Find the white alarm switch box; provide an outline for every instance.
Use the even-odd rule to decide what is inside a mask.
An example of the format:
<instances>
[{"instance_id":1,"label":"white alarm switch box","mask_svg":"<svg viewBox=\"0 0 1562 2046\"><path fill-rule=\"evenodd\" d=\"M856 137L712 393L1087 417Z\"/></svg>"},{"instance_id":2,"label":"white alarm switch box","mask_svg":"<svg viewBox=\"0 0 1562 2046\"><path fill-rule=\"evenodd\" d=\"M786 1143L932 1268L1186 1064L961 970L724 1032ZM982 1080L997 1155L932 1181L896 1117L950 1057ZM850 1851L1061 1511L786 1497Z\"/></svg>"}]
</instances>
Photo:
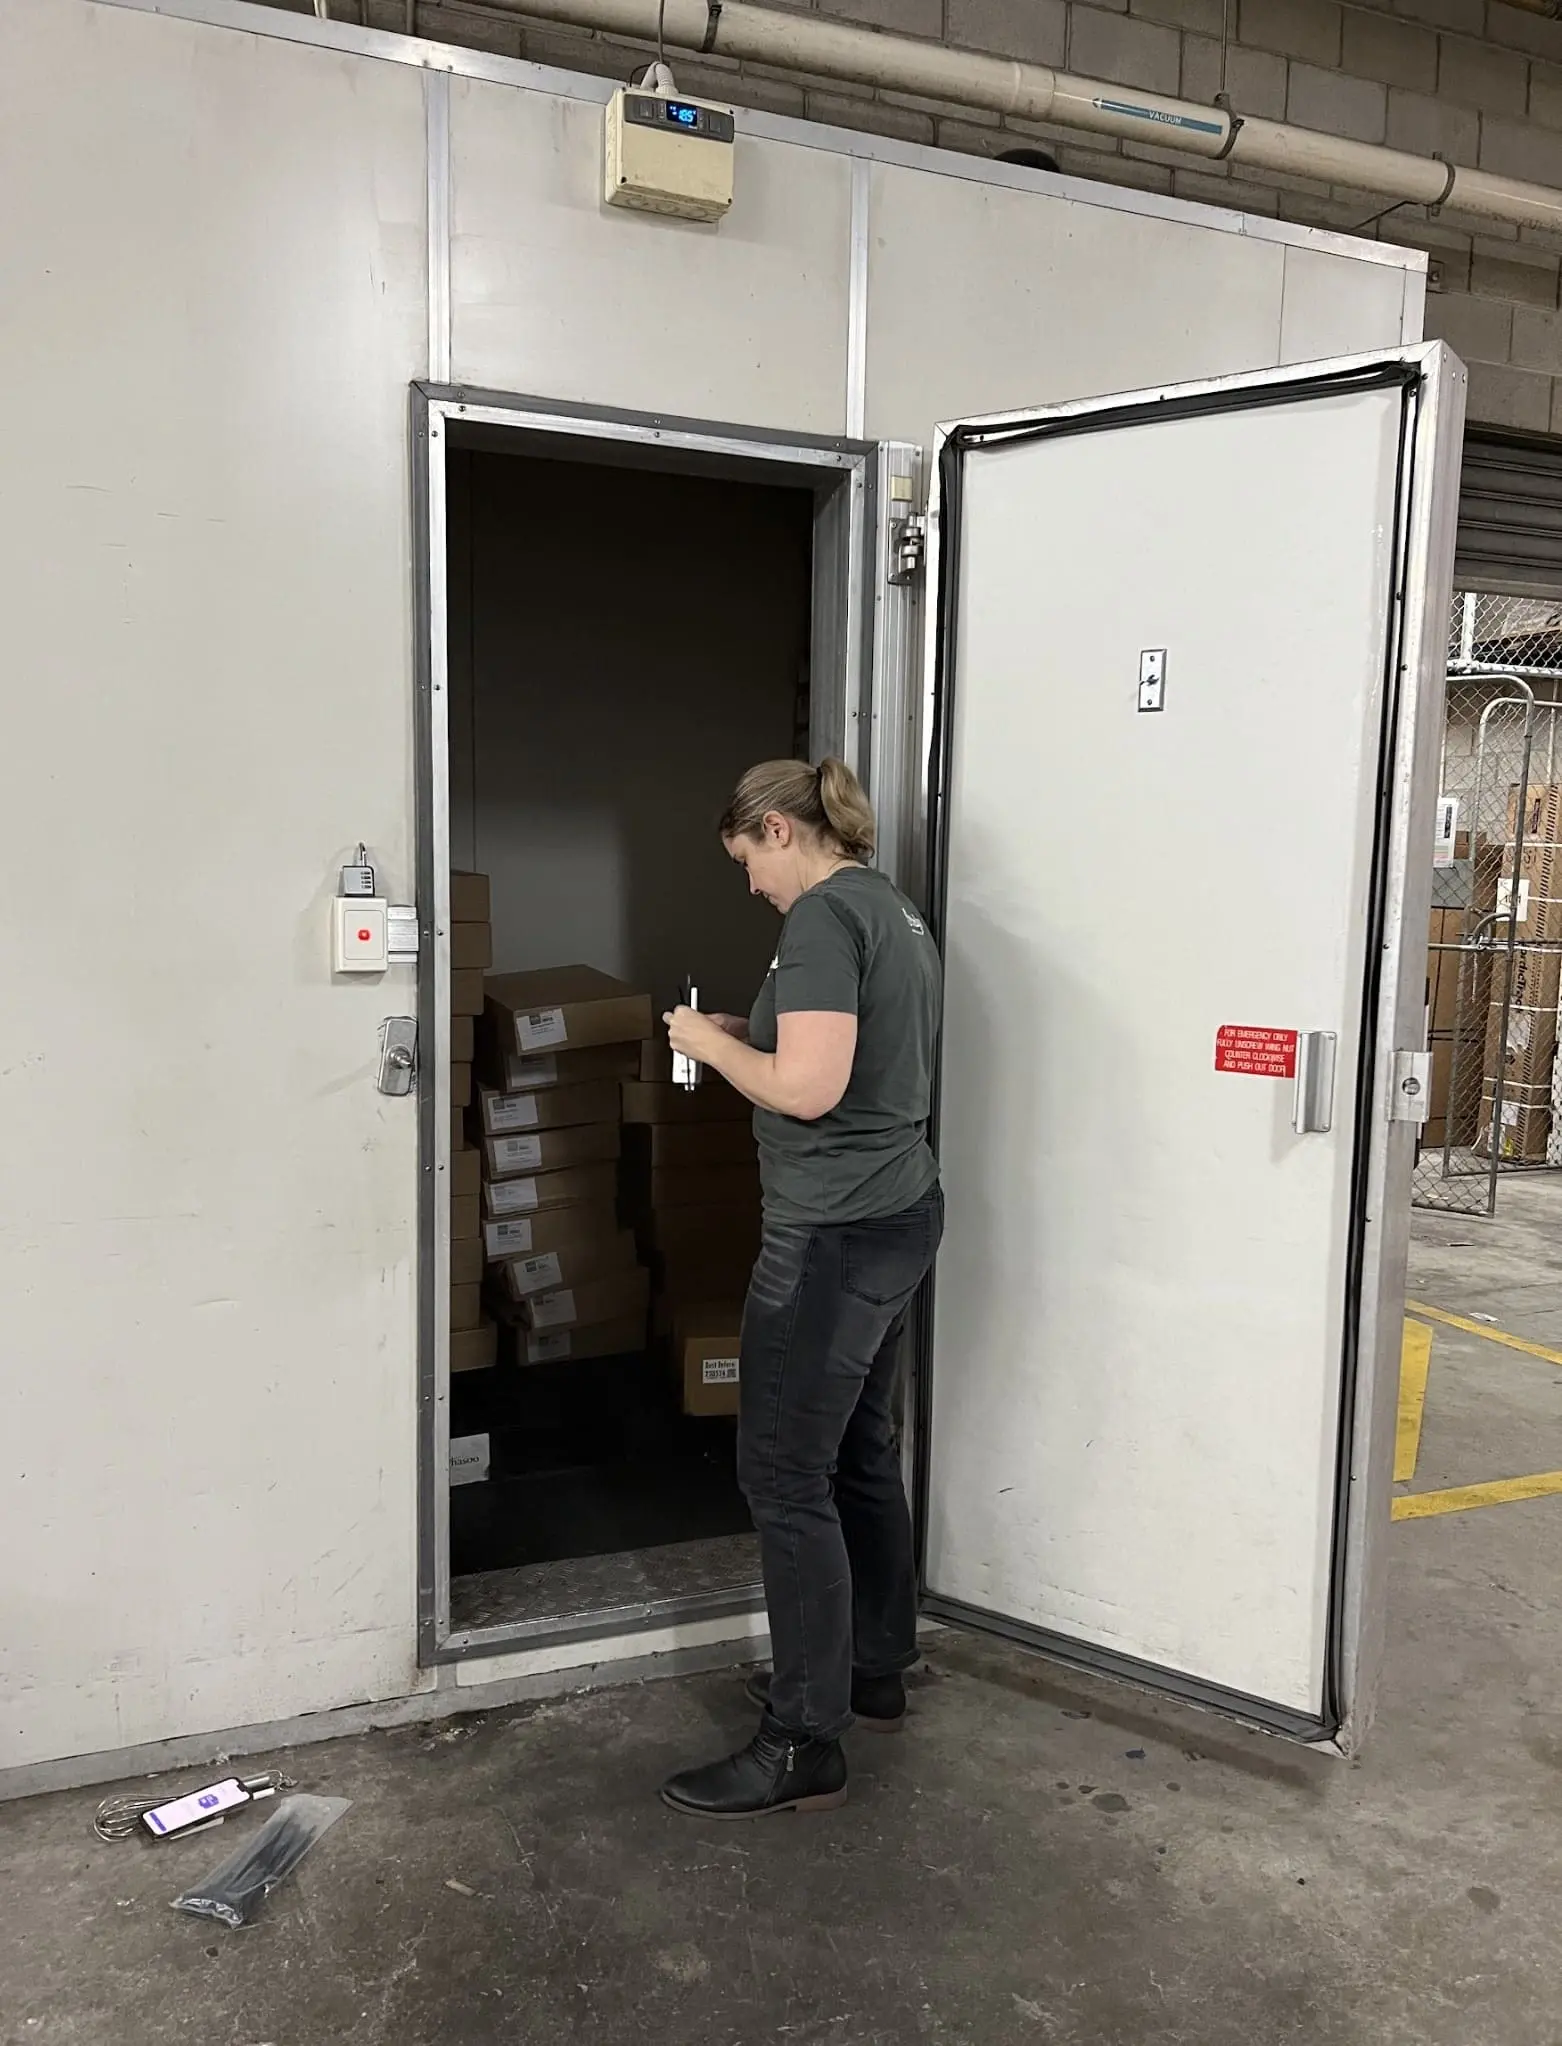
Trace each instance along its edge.
<instances>
[{"instance_id":1,"label":"white alarm switch box","mask_svg":"<svg viewBox=\"0 0 1562 2046\"><path fill-rule=\"evenodd\" d=\"M333 971L337 973L383 973L388 967L387 903L381 898L335 897L332 901L333 925Z\"/></svg>"}]
</instances>

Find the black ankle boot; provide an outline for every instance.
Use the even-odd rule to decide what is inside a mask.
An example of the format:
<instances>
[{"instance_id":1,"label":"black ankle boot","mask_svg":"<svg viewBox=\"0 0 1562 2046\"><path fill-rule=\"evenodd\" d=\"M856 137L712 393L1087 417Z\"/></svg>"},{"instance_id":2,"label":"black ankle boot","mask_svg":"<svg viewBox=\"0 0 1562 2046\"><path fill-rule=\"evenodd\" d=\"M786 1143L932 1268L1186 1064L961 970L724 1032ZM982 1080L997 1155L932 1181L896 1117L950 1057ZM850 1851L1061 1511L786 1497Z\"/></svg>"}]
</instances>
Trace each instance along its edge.
<instances>
[{"instance_id":1,"label":"black ankle boot","mask_svg":"<svg viewBox=\"0 0 1562 2046\"><path fill-rule=\"evenodd\" d=\"M851 1708L858 1726L871 1731L886 1732L898 1730L904 1722L907 1706L904 1682L899 1674L871 1678L854 1672L851 1687ZM770 1671L756 1671L748 1677L745 1687L747 1696L768 1711L772 1678Z\"/></svg>"},{"instance_id":2,"label":"black ankle boot","mask_svg":"<svg viewBox=\"0 0 1562 2046\"><path fill-rule=\"evenodd\" d=\"M726 1759L672 1776L662 1788L661 1797L670 1807L685 1814L720 1819L748 1819L780 1812L834 1809L846 1803L847 1774L844 1754L837 1741L815 1741L790 1734L766 1713L749 1745Z\"/></svg>"}]
</instances>

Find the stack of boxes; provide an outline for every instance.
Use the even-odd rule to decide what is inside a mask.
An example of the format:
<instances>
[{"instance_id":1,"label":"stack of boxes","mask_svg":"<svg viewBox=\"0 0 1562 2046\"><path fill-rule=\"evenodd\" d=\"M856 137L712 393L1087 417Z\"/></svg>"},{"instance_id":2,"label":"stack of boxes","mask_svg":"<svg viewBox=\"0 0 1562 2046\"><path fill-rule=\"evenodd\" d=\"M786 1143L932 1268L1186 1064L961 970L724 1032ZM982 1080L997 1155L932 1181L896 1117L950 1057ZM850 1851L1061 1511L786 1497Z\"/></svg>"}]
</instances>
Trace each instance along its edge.
<instances>
[{"instance_id":1,"label":"stack of boxes","mask_svg":"<svg viewBox=\"0 0 1562 2046\"><path fill-rule=\"evenodd\" d=\"M1476 1139L1478 1116L1476 1077L1484 1047L1485 1017L1491 977L1490 961L1456 948L1464 944L1466 912L1460 908L1439 908L1431 912L1427 977L1427 1031L1432 1064L1428 1118L1422 1137L1423 1146L1441 1150L1450 1141L1455 1147L1469 1147ZM1465 1002L1460 1002L1461 978L1465 984Z\"/></svg>"},{"instance_id":2,"label":"stack of boxes","mask_svg":"<svg viewBox=\"0 0 1562 2046\"><path fill-rule=\"evenodd\" d=\"M616 1199L621 1140L621 1081L639 1071L641 1043L653 1029L649 997L587 966L492 977L487 983L479 1061L482 1081L471 1114L472 1135L480 1145L483 1249L490 1267L489 1299L494 1312L514 1328L518 1362L536 1364L620 1354L645 1348L649 1276L638 1260L634 1235L619 1222Z\"/></svg>"},{"instance_id":3,"label":"stack of boxes","mask_svg":"<svg viewBox=\"0 0 1562 2046\"><path fill-rule=\"evenodd\" d=\"M1562 954L1532 948L1562 942L1562 783L1510 791L1506 845L1496 907L1513 912L1516 941L1510 991L1500 973L1494 977L1489 1007L1479 1141L1482 1151L1489 1151L1499 1072L1503 1079L1497 1144L1500 1156L1513 1162L1546 1164L1553 1111L1553 1073L1558 1043L1559 990L1562 986ZM1522 846L1518 844L1521 800L1523 804Z\"/></svg>"},{"instance_id":4,"label":"stack of boxes","mask_svg":"<svg viewBox=\"0 0 1562 2046\"><path fill-rule=\"evenodd\" d=\"M487 1368L497 1360L496 1326L482 1314L483 1252L480 1227L479 1156L467 1138L467 1110L472 1098L476 1019L482 1012L484 975L493 958L489 879L486 875L467 872L451 873L451 1092L452 1114L450 1183L451 1255L450 1369L454 1372Z\"/></svg>"},{"instance_id":5,"label":"stack of boxes","mask_svg":"<svg viewBox=\"0 0 1562 2046\"><path fill-rule=\"evenodd\" d=\"M738 1336L742 1303L759 1245L761 1203L750 1104L717 1075L707 1072L692 1091L673 1085L666 1047L646 1044L637 1076L623 1085L624 1205L653 1278L653 1332L670 1346L685 1413L700 1415L736 1413Z\"/></svg>"}]
</instances>

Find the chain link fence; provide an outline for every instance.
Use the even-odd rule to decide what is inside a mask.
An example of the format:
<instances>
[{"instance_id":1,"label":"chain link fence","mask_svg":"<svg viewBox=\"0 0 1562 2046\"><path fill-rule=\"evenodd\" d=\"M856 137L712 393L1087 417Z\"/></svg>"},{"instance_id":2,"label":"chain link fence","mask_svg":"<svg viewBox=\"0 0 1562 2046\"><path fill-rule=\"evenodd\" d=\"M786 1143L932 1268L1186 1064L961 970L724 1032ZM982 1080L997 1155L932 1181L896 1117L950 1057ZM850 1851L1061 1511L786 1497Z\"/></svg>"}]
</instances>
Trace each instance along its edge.
<instances>
[{"instance_id":1,"label":"chain link fence","mask_svg":"<svg viewBox=\"0 0 1562 2046\"><path fill-rule=\"evenodd\" d=\"M1562 602L1459 591L1451 614L1446 719L1427 974L1427 1028L1432 1060L1429 1119L1422 1133L1413 1182L1416 1205L1448 1212L1491 1214L1503 1174L1562 1166L1562 1093L1556 1069L1562 942L1562 744Z\"/></svg>"}]
</instances>

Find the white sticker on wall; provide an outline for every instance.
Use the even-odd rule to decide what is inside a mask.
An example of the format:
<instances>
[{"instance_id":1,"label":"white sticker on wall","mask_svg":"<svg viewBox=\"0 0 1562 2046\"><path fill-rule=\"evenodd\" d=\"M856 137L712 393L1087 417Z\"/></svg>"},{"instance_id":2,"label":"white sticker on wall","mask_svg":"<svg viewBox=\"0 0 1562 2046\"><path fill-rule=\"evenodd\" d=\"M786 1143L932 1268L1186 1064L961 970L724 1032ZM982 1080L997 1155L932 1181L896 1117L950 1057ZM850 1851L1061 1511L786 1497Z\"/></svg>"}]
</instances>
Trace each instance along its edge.
<instances>
[{"instance_id":1,"label":"white sticker on wall","mask_svg":"<svg viewBox=\"0 0 1562 2046\"><path fill-rule=\"evenodd\" d=\"M567 1042L567 1035L563 1012L559 1007L518 1014L516 1026L520 1049L525 1052L539 1051Z\"/></svg>"}]
</instances>

